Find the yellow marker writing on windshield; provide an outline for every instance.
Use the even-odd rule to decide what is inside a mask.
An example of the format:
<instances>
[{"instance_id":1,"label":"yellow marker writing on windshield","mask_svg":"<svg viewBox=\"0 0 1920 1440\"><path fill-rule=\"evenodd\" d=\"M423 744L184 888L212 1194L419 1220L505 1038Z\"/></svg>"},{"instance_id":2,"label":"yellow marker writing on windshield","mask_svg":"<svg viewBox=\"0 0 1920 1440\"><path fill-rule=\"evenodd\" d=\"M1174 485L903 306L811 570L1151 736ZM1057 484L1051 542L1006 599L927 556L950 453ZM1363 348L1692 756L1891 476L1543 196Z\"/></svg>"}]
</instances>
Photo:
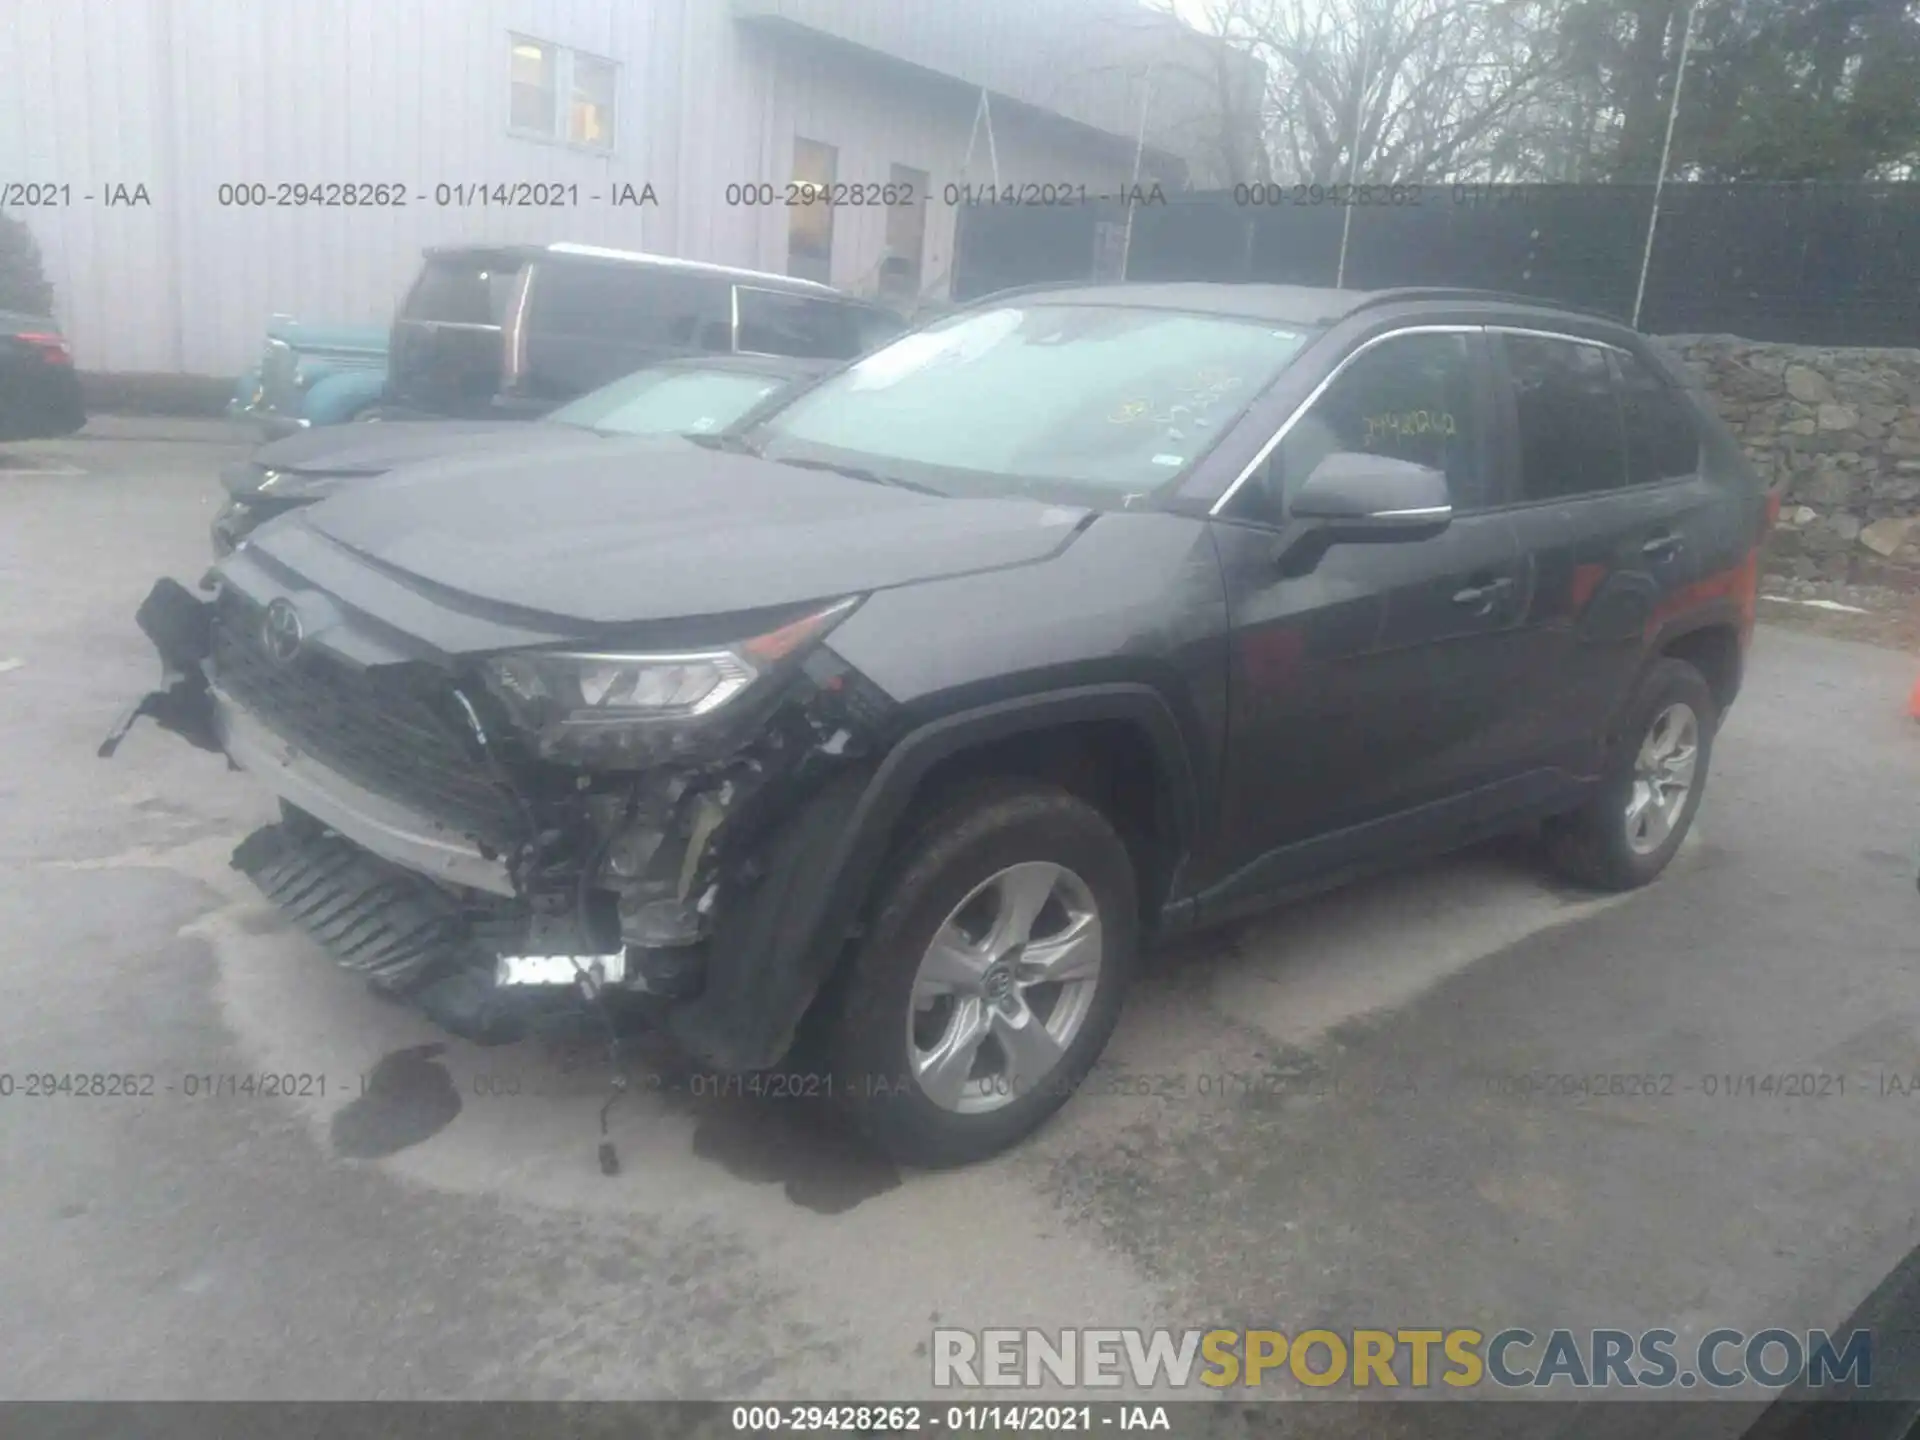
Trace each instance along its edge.
<instances>
[{"instance_id":1,"label":"yellow marker writing on windshield","mask_svg":"<svg viewBox=\"0 0 1920 1440\"><path fill-rule=\"evenodd\" d=\"M1442 411L1418 410L1406 412L1390 412L1366 417L1365 441L1370 444L1378 437L1435 434L1450 437L1457 433L1456 419L1450 412Z\"/></svg>"}]
</instances>

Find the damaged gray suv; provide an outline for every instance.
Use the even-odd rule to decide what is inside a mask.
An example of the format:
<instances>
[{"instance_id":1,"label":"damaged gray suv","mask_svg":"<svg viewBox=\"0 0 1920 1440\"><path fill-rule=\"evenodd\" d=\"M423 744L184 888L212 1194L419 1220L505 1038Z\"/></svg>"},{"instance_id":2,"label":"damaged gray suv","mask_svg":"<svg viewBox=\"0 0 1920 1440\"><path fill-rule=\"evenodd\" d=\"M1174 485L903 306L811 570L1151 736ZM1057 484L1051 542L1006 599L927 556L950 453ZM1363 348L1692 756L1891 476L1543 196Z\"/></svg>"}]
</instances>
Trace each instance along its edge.
<instances>
[{"instance_id":1,"label":"damaged gray suv","mask_svg":"<svg viewBox=\"0 0 1920 1440\"><path fill-rule=\"evenodd\" d=\"M163 579L139 613L167 672L101 747L109 754L139 714L232 761L279 797L284 818L241 843L234 862L349 967L477 1041L509 1040L553 1006L630 1012L658 1025L698 1065L791 1076L781 1091L829 1096L896 1158L936 1166L990 1155L1031 1131L1073 1094L1108 1042L1142 941L1218 922L1386 864L1536 823L1560 867L1594 886L1628 889L1660 874L1690 826L1752 633L1757 555L1774 503L1683 373L1635 332L1601 318L1485 293L1170 284L1033 290L990 298L778 399L721 436L606 442L549 456L472 456L410 467L261 526L192 591Z\"/></svg>"}]
</instances>

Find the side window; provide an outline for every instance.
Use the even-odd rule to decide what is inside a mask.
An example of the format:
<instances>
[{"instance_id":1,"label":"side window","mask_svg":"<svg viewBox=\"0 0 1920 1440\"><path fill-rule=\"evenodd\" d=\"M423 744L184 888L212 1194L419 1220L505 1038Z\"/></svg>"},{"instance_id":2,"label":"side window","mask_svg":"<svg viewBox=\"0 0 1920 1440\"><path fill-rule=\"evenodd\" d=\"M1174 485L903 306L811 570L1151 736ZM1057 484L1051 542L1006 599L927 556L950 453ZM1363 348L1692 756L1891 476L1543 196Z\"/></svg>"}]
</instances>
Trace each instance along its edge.
<instances>
[{"instance_id":1,"label":"side window","mask_svg":"<svg viewBox=\"0 0 1920 1440\"><path fill-rule=\"evenodd\" d=\"M531 296L529 324L540 333L589 336L651 346L690 350L698 348L709 322L727 323L728 290L725 282L709 277L616 263L553 263L543 263Z\"/></svg>"},{"instance_id":2,"label":"side window","mask_svg":"<svg viewBox=\"0 0 1920 1440\"><path fill-rule=\"evenodd\" d=\"M1501 336L1514 389L1520 454L1520 494L1528 501L1568 498L1616 489L1625 483L1627 466L1620 406L1614 390L1605 348L1566 340L1507 334Z\"/></svg>"},{"instance_id":3,"label":"side window","mask_svg":"<svg viewBox=\"0 0 1920 1440\"><path fill-rule=\"evenodd\" d=\"M1631 355L1619 353L1614 355L1626 431L1628 483L1637 485L1682 479L1696 474L1700 461L1700 438L1686 400L1648 366Z\"/></svg>"},{"instance_id":4,"label":"side window","mask_svg":"<svg viewBox=\"0 0 1920 1440\"><path fill-rule=\"evenodd\" d=\"M743 286L737 288L739 324L738 347L741 352L824 359L852 359L868 349L862 319L866 309L831 300Z\"/></svg>"},{"instance_id":5,"label":"side window","mask_svg":"<svg viewBox=\"0 0 1920 1440\"><path fill-rule=\"evenodd\" d=\"M1245 518L1275 523L1284 516L1287 502L1323 458L1338 451L1385 454L1445 472L1456 509L1469 512L1488 503L1480 453L1473 350L1467 334L1430 333L1391 337L1360 353L1296 422L1231 507Z\"/></svg>"}]
</instances>

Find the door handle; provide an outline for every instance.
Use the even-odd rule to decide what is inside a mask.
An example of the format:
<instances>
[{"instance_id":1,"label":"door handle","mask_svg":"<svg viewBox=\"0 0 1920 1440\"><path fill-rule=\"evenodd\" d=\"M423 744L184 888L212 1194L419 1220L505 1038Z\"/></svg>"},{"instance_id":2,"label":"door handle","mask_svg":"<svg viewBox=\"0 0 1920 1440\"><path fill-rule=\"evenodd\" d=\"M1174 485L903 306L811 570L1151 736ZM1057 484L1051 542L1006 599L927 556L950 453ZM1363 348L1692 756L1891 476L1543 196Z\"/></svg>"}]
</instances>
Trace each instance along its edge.
<instances>
[{"instance_id":1,"label":"door handle","mask_svg":"<svg viewBox=\"0 0 1920 1440\"><path fill-rule=\"evenodd\" d=\"M1657 535L1647 540L1642 547L1642 553L1652 559L1659 560L1672 558L1684 550L1684 541L1679 535L1670 532Z\"/></svg>"},{"instance_id":2,"label":"door handle","mask_svg":"<svg viewBox=\"0 0 1920 1440\"><path fill-rule=\"evenodd\" d=\"M1465 607L1489 607L1515 585L1512 576L1497 578L1477 586L1471 586L1453 594L1452 603Z\"/></svg>"}]
</instances>

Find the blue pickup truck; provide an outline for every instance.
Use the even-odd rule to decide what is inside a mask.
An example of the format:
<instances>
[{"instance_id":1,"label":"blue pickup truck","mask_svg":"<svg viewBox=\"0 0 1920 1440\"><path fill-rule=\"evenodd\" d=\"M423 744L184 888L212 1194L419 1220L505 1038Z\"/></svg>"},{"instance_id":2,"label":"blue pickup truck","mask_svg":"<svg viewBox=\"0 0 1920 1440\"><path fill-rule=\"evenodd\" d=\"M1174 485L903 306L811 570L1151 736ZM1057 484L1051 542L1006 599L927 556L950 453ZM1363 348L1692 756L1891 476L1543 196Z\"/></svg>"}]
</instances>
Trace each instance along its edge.
<instances>
[{"instance_id":1,"label":"blue pickup truck","mask_svg":"<svg viewBox=\"0 0 1920 1440\"><path fill-rule=\"evenodd\" d=\"M270 319L264 351L258 364L240 377L227 411L232 418L255 421L265 438L279 438L302 429L371 417L381 406L386 386L389 331L386 326L354 326L303 323L283 314Z\"/></svg>"}]
</instances>

